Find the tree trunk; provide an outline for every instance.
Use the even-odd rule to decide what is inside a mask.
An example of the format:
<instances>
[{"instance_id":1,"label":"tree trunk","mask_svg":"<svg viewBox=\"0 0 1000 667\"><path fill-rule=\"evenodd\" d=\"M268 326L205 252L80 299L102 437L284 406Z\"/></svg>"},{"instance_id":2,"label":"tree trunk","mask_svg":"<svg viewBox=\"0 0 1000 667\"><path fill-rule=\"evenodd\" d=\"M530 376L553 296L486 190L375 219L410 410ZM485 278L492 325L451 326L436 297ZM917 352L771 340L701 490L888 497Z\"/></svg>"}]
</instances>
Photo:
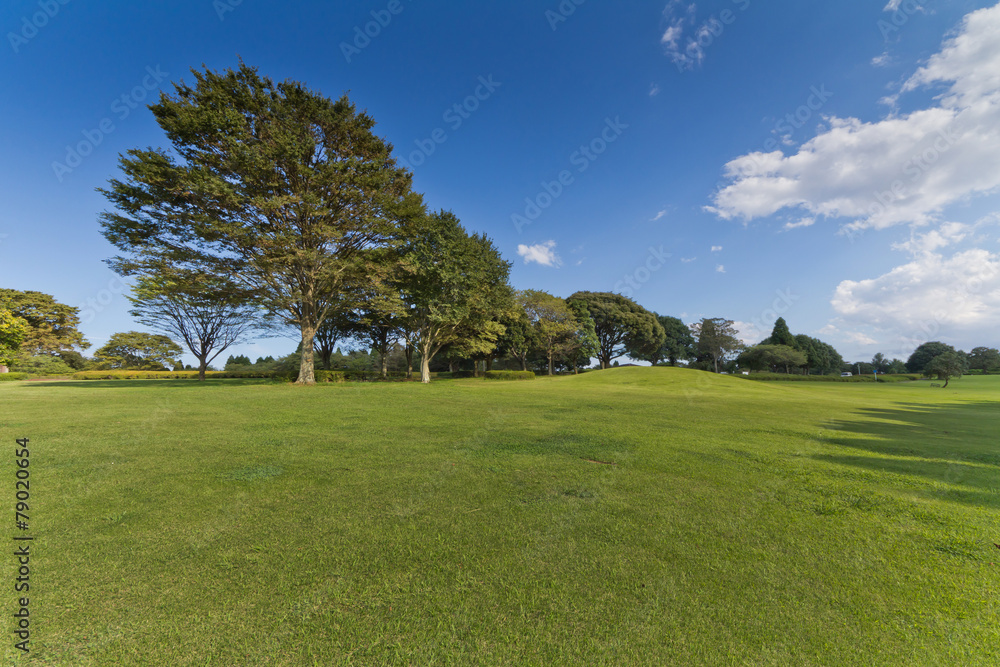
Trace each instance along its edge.
<instances>
[{"instance_id":1,"label":"tree trunk","mask_svg":"<svg viewBox=\"0 0 1000 667\"><path fill-rule=\"evenodd\" d=\"M454 374L455 370L455 364L454 360L450 359L448 360L449 368L449 372Z\"/></svg>"},{"instance_id":2,"label":"tree trunk","mask_svg":"<svg viewBox=\"0 0 1000 667\"><path fill-rule=\"evenodd\" d=\"M527 370L526 358L526 354L525 356L519 357L521 363L522 369L525 373L528 369Z\"/></svg>"},{"instance_id":3,"label":"tree trunk","mask_svg":"<svg viewBox=\"0 0 1000 667\"><path fill-rule=\"evenodd\" d=\"M199 358L199 367L198 371L199 375L198 377L199 381L205 381L206 377L207 361L205 356Z\"/></svg>"},{"instance_id":4,"label":"tree trunk","mask_svg":"<svg viewBox=\"0 0 1000 667\"><path fill-rule=\"evenodd\" d=\"M421 382L427 384L425 383L430 383L430 379L429 360L426 355L422 354L421 361Z\"/></svg>"},{"instance_id":5,"label":"tree trunk","mask_svg":"<svg viewBox=\"0 0 1000 667\"><path fill-rule=\"evenodd\" d=\"M487 372L492 371L494 361L493 357L488 357L486 361L486 364L485 369Z\"/></svg>"},{"instance_id":6,"label":"tree trunk","mask_svg":"<svg viewBox=\"0 0 1000 667\"><path fill-rule=\"evenodd\" d=\"M414 349L411 345L407 345L404 349L406 359L407 367L407 373L406 375L407 379L412 379L413 361L413 355Z\"/></svg>"},{"instance_id":7,"label":"tree trunk","mask_svg":"<svg viewBox=\"0 0 1000 667\"><path fill-rule=\"evenodd\" d=\"M548 375L550 376L554 375L554 355L551 349L548 353Z\"/></svg>"},{"instance_id":8,"label":"tree trunk","mask_svg":"<svg viewBox=\"0 0 1000 667\"><path fill-rule=\"evenodd\" d=\"M421 382L425 384L431 382L429 366L431 360L430 347L430 342L426 342L420 345L421 361Z\"/></svg>"},{"instance_id":9,"label":"tree trunk","mask_svg":"<svg viewBox=\"0 0 1000 667\"><path fill-rule=\"evenodd\" d=\"M316 328L310 325L303 325L301 330L302 338L300 369L299 375L296 384L305 385L314 385L316 382L314 368L314 341Z\"/></svg>"},{"instance_id":10,"label":"tree trunk","mask_svg":"<svg viewBox=\"0 0 1000 667\"><path fill-rule=\"evenodd\" d=\"M387 378L388 368L388 355L385 353L381 353L381 376L383 379Z\"/></svg>"}]
</instances>

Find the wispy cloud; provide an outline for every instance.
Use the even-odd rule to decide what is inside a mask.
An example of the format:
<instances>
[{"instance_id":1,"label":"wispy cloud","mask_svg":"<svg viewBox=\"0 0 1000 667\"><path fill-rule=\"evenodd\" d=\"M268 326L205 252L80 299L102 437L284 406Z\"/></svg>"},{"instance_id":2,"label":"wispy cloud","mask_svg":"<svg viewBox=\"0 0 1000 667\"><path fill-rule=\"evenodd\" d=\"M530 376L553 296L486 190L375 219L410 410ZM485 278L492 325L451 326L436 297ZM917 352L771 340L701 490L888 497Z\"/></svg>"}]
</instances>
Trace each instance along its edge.
<instances>
[{"instance_id":1,"label":"wispy cloud","mask_svg":"<svg viewBox=\"0 0 1000 667\"><path fill-rule=\"evenodd\" d=\"M724 265L719 264L721 265L717 265L716 270L716 272L724 274L726 273L726 270L724 266Z\"/></svg>"},{"instance_id":2,"label":"wispy cloud","mask_svg":"<svg viewBox=\"0 0 1000 667\"><path fill-rule=\"evenodd\" d=\"M716 253L716 252L720 252L724 249L723 248L722 246L712 246L711 248L711 252Z\"/></svg>"}]
</instances>

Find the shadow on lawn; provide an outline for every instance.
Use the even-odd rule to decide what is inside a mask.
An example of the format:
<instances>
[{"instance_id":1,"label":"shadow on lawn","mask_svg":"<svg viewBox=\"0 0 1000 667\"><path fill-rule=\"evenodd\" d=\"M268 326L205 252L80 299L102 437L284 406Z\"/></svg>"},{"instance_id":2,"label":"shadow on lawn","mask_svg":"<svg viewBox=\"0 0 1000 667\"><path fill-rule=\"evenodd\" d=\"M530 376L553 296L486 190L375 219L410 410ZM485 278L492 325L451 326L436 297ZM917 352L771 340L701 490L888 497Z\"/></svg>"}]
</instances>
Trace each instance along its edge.
<instances>
[{"instance_id":1,"label":"shadow on lawn","mask_svg":"<svg viewBox=\"0 0 1000 667\"><path fill-rule=\"evenodd\" d=\"M1000 402L980 402L945 406L928 406L924 404L905 404L899 409L866 408L858 412L865 418L854 420L836 420L827 425L828 432L821 441L866 453L855 456L835 454L814 455L814 459L868 470L909 476L969 489L923 489L923 495L984 507L1000 508L1000 447L996 436L1000 433Z\"/></svg>"},{"instance_id":2,"label":"shadow on lawn","mask_svg":"<svg viewBox=\"0 0 1000 667\"><path fill-rule=\"evenodd\" d=\"M69 380L39 381L25 384L29 387L66 388L92 387L97 388L157 388L166 387L179 388L231 386L257 385L266 384L274 385L291 384L267 378L221 378L217 379L207 379L203 382L197 380L181 379L146 380Z\"/></svg>"}]
</instances>

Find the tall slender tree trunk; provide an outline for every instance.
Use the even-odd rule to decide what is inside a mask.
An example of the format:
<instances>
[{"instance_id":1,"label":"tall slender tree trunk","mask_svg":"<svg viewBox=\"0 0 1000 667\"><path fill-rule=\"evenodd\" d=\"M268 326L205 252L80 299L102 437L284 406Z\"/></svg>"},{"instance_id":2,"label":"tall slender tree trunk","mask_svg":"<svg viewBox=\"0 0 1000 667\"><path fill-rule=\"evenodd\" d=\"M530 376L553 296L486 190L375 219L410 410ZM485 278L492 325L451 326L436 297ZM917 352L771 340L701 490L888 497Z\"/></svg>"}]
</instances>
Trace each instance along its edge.
<instances>
[{"instance_id":1,"label":"tall slender tree trunk","mask_svg":"<svg viewBox=\"0 0 1000 667\"><path fill-rule=\"evenodd\" d=\"M311 385L316 384L314 368L314 343L316 327L312 325L303 325L301 329L302 337L300 368L299 375L296 384L307 385Z\"/></svg>"},{"instance_id":2,"label":"tall slender tree trunk","mask_svg":"<svg viewBox=\"0 0 1000 667\"><path fill-rule=\"evenodd\" d=\"M554 355L551 349L548 352L548 375L550 376L554 375Z\"/></svg>"},{"instance_id":3,"label":"tall slender tree trunk","mask_svg":"<svg viewBox=\"0 0 1000 667\"><path fill-rule=\"evenodd\" d=\"M407 379L412 379L413 367L413 357L414 349L412 345L407 344L404 349L404 353L406 358L407 368L407 373L406 375Z\"/></svg>"},{"instance_id":4,"label":"tall slender tree trunk","mask_svg":"<svg viewBox=\"0 0 1000 667\"><path fill-rule=\"evenodd\" d=\"M522 371L527 371L526 357L526 353L524 356L519 357L521 363L522 369Z\"/></svg>"}]
</instances>

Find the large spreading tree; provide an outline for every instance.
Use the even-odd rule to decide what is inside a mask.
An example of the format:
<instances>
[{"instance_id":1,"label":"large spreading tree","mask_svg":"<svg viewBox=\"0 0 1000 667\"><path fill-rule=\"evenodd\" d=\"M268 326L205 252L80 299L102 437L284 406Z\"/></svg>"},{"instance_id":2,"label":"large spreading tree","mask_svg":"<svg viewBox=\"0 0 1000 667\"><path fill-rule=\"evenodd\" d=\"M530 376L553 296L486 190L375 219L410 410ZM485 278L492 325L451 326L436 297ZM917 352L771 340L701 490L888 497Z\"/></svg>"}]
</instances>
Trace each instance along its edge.
<instances>
[{"instance_id":1,"label":"large spreading tree","mask_svg":"<svg viewBox=\"0 0 1000 667\"><path fill-rule=\"evenodd\" d=\"M257 304L300 332L302 350L298 383L314 384L314 339L318 328L339 308L346 308L343 297L361 284L371 284L377 263L385 257L379 250L400 243L409 222L423 216L423 201L411 190L411 175L392 159L392 145L372 133L373 119L357 110L345 95L334 102L294 81L275 83L243 63L236 71L193 71L194 84L178 83L172 96L165 93L150 108L173 150L132 149L119 161L123 176L101 191L116 210L101 215L104 236L123 253L108 262L120 275L140 274L163 262L229 277L242 291L253 294Z\"/></svg>"},{"instance_id":2,"label":"large spreading tree","mask_svg":"<svg viewBox=\"0 0 1000 667\"><path fill-rule=\"evenodd\" d=\"M956 353L956 350L951 346L939 341L931 341L922 344L912 353L905 363L907 371L911 373L923 373L932 359L948 352Z\"/></svg>"},{"instance_id":3,"label":"large spreading tree","mask_svg":"<svg viewBox=\"0 0 1000 667\"><path fill-rule=\"evenodd\" d=\"M628 297L615 293L582 291L572 294L568 299L582 302L589 312L594 322L599 349L597 355L603 369L609 368L613 360L629 353L639 354L644 351L656 349L662 344L665 338L665 332L653 313L647 310Z\"/></svg>"}]
</instances>

